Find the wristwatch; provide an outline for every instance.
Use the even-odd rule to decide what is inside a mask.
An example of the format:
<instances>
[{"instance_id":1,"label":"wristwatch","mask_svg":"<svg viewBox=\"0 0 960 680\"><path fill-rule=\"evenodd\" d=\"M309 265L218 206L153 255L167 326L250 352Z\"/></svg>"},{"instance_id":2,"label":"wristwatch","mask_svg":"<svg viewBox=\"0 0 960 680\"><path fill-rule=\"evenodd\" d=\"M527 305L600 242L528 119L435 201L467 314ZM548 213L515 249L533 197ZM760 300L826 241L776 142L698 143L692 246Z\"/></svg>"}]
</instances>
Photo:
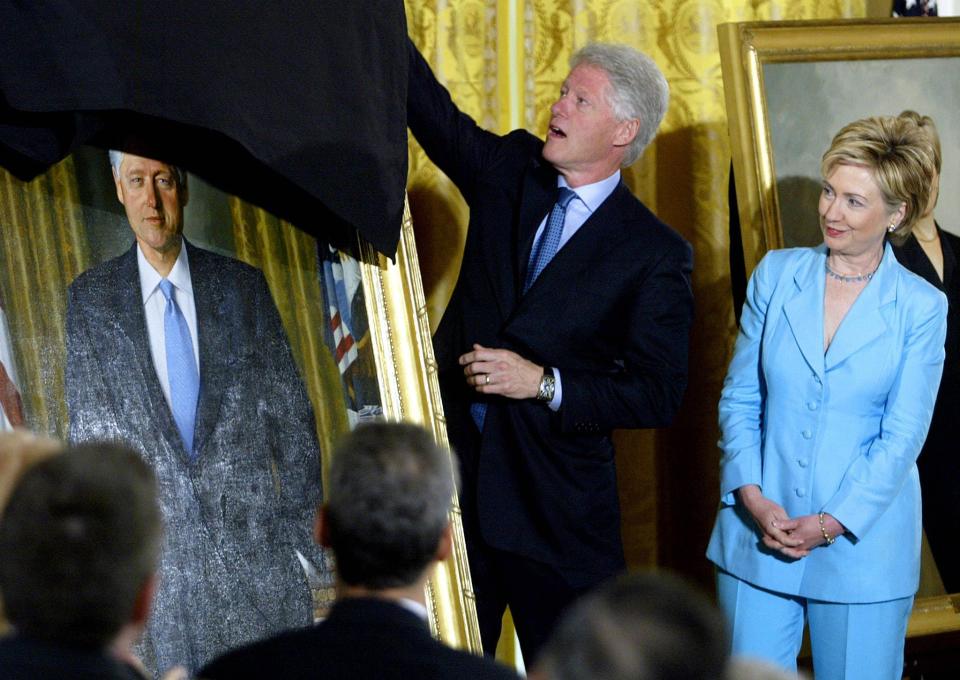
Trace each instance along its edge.
<instances>
[{"instance_id":1,"label":"wristwatch","mask_svg":"<svg viewBox=\"0 0 960 680\"><path fill-rule=\"evenodd\" d=\"M536 398L539 401L548 403L552 401L554 397L556 388L556 383L553 369L549 367L545 367L543 373L539 386Z\"/></svg>"}]
</instances>

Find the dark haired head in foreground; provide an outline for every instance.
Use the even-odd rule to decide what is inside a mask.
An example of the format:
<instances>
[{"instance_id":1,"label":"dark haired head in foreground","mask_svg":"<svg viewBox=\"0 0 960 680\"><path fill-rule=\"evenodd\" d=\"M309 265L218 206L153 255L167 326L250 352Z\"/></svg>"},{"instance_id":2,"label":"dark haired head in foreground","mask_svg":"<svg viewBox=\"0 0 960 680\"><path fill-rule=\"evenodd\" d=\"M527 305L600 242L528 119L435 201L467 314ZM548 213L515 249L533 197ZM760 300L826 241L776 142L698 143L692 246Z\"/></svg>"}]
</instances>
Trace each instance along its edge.
<instances>
[{"instance_id":1,"label":"dark haired head in foreground","mask_svg":"<svg viewBox=\"0 0 960 680\"><path fill-rule=\"evenodd\" d=\"M31 467L15 486L0 522L0 588L15 635L0 642L0 678L83 677L115 678L139 677L132 669L116 659L125 653L145 625L154 591L162 529L155 476L137 454L119 445L101 443L72 447Z\"/></svg>"},{"instance_id":2,"label":"dark haired head in foreground","mask_svg":"<svg viewBox=\"0 0 960 680\"><path fill-rule=\"evenodd\" d=\"M535 674L539 680L719 680L724 677L728 646L720 612L701 594L675 577L660 573L626 575L608 583L582 599L567 612L541 655Z\"/></svg>"},{"instance_id":3,"label":"dark haired head in foreground","mask_svg":"<svg viewBox=\"0 0 960 680\"><path fill-rule=\"evenodd\" d=\"M361 679L517 678L511 671L483 658L452 649L430 637L424 592L433 564L446 558L451 552L451 530L448 515L457 484L451 453L437 445L430 433L417 426L395 423L376 423L362 426L344 438L334 453L329 478L327 502L318 514L315 531L319 543L335 552L337 576L337 600L328 618L311 629L291 631L224 655L199 672L206 680L278 677L293 680L319 677Z\"/></svg>"}]
</instances>

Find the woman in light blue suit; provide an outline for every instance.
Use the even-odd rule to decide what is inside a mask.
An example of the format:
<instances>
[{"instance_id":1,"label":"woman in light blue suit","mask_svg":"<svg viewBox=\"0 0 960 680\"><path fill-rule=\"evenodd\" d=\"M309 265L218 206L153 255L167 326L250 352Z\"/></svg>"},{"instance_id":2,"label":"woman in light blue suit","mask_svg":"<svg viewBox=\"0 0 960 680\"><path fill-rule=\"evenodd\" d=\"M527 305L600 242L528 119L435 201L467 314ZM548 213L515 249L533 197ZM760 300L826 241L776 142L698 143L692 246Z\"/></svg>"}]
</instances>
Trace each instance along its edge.
<instances>
[{"instance_id":1,"label":"woman in light blue suit","mask_svg":"<svg viewBox=\"0 0 960 680\"><path fill-rule=\"evenodd\" d=\"M794 671L804 625L809 623L816 680L891 680L901 677L906 626L918 582L921 532L920 491L916 462L928 428L943 366L946 307L944 295L897 263L886 239L906 237L927 203L935 165L915 127L892 116L859 120L840 130L822 160L823 187L819 203L822 246L768 252L751 277L739 335L719 406L722 433L721 502L707 555L718 567L718 597L730 625L733 655L763 657Z\"/></svg>"}]
</instances>

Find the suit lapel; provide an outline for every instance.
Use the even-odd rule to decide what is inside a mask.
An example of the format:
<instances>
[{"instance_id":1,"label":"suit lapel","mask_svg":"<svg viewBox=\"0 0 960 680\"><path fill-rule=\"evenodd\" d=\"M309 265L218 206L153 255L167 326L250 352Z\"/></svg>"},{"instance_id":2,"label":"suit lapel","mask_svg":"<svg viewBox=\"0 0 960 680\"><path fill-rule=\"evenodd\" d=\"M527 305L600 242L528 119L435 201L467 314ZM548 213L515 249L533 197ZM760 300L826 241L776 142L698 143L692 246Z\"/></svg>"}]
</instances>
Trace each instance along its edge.
<instances>
[{"instance_id":1,"label":"suit lapel","mask_svg":"<svg viewBox=\"0 0 960 680\"><path fill-rule=\"evenodd\" d=\"M203 460L204 447L214 428L220 408L220 403L225 389L223 360L228 354L226 344L230 340L223 331L224 327L219 318L223 313L223 292L222 285L215 263L206 252L191 245L184 240L187 249L197 317L197 328L199 349L200 387L194 436L195 450L199 460Z\"/></svg>"},{"instance_id":2,"label":"suit lapel","mask_svg":"<svg viewBox=\"0 0 960 680\"><path fill-rule=\"evenodd\" d=\"M822 380L824 376L823 332L824 300L824 267L825 249L820 247L804 266L799 267L794 274L795 293L784 305L784 313L793 334L796 343L808 365Z\"/></svg>"},{"instance_id":3,"label":"suit lapel","mask_svg":"<svg viewBox=\"0 0 960 680\"><path fill-rule=\"evenodd\" d=\"M865 287L851 306L840 325L826 354L825 359L827 371L839 364L862 347L888 332L889 326L886 316L886 306L896 301L896 286L897 272L891 247L886 245L882 261L875 275Z\"/></svg>"},{"instance_id":4,"label":"suit lapel","mask_svg":"<svg viewBox=\"0 0 960 680\"><path fill-rule=\"evenodd\" d=\"M147 417L155 423L157 431L161 432L170 446L186 455L184 448L158 378L152 357L146 323L136 252L137 246L135 241L130 250L119 259L111 303L108 307L116 322L117 329L121 337L128 339L128 343L118 342L115 347L101 348L107 352L122 351L122 347L132 347L132 356L121 357L120 361L138 373L144 387L148 411ZM132 375L129 380L137 382L137 375Z\"/></svg>"},{"instance_id":5,"label":"suit lapel","mask_svg":"<svg viewBox=\"0 0 960 680\"><path fill-rule=\"evenodd\" d=\"M559 249L554 257L547 265L523 298L519 307L521 309L544 295L548 296L560 286L567 284L572 276L586 268L603 266L604 255L616 247L626 236L622 217L624 210L623 203L629 193L622 181L610 196L597 209L571 238Z\"/></svg>"},{"instance_id":6,"label":"suit lapel","mask_svg":"<svg viewBox=\"0 0 960 680\"><path fill-rule=\"evenodd\" d=\"M517 228L516 248L514 260L515 298L518 302L523 295L523 283L525 279L528 263L537 229L555 203L557 192L557 177L556 172L537 161L532 171L526 174L524 183L523 196L520 202L520 212Z\"/></svg>"}]
</instances>

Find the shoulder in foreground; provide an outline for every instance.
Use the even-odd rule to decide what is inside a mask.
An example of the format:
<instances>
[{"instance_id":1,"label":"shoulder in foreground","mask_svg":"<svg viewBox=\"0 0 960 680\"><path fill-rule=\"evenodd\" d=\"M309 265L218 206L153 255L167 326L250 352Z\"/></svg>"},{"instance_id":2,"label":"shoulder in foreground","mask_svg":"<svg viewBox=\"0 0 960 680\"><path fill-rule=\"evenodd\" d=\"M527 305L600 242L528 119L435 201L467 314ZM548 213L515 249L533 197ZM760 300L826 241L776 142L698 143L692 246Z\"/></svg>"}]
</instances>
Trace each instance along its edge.
<instances>
[{"instance_id":1,"label":"shoulder in foreground","mask_svg":"<svg viewBox=\"0 0 960 680\"><path fill-rule=\"evenodd\" d=\"M900 291L899 295L922 314L946 314L947 306L947 297L933 285L920 276L916 274L897 262L897 266L900 271L899 287Z\"/></svg>"},{"instance_id":2,"label":"shoulder in foreground","mask_svg":"<svg viewBox=\"0 0 960 680\"><path fill-rule=\"evenodd\" d=\"M661 252L669 253L684 259L692 257L692 247L686 239L675 229L664 222L654 213L622 182L608 200L614 199L623 192L628 198L621 201L621 205L625 205L624 220L630 229L640 230L646 238L653 241Z\"/></svg>"},{"instance_id":3,"label":"shoulder in foreground","mask_svg":"<svg viewBox=\"0 0 960 680\"><path fill-rule=\"evenodd\" d=\"M792 263L803 264L819 258L824 258L826 253L823 246L817 246L813 247L793 247L768 250L761 260L761 264L767 262L766 266L785 266Z\"/></svg>"},{"instance_id":4,"label":"shoulder in foreground","mask_svg":"<svg viewBox=\"0 0 960 680\"><path fill-rule=\"evenodd\" d=\"M825 256L825 250L823 246L814 247L796 247L768 250L757 265L755 271L771 276L784 272L793 271L812 264L817 260L823 260Z\"/></svg>"},{"instance_id":5,"label":"shoulder in foreground","mask_svg":"<svg viewBox=\"0 0 960 680\"><path fill-rule=\"evenodd\" d=\"M262 674L282 667L291 660L302 654L303 650L311 648L316 626L299 629L285 631L273 637L250 643L227 652L207 664L197 675L197 680L229 680L235 678L267 677Z\"/></svg>"}]
</instances>

